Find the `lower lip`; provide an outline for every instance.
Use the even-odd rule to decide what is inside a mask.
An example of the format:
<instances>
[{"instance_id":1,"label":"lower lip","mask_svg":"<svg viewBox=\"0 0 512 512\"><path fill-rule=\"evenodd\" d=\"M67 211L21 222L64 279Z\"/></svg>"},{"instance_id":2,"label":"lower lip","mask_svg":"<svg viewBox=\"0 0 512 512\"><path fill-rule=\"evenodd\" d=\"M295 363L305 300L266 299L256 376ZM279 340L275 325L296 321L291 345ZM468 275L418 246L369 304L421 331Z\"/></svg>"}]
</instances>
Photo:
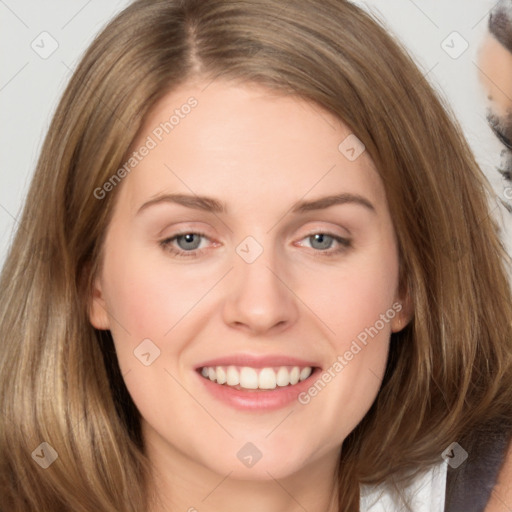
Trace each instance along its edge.
<instances>
[{"instance_id":1,"label":"lower lip","mask_svg":"<svg viewBox=\"0 0 512 512\"><path fill-rule=\"evenodd\" d=\"M198 377L203 383L206 389L217 399L237 409L242 410L260 411L263 410L267 411L279 409L287 406L297 400L299 394L307 390L310 386L317 374L321 372L321 368L316 368L308 378L292 386L277 387L271 390L251 390L245 391L236 389L227 385L222 385L205 378L197 372Z\"/></svg>"}]
</instances>

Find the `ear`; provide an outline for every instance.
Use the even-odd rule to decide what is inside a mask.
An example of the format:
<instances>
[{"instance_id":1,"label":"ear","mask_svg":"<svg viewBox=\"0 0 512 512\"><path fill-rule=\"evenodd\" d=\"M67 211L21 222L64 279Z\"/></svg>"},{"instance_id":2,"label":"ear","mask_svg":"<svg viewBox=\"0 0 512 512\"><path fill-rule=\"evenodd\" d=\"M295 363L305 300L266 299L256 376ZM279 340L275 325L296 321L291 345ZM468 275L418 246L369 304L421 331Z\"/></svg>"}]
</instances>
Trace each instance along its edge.
<instances>
[{"instance_id":1,"label":"ear","mask_svg":"<svg viewBox=\"0 0 512 512\"><path fill-rule=\"evenodd\" d=\"M392 332L398 332L407 326L412 319L414 311L412 299L408 287L407 287L404 292L398 293L393 304L392 308L396 313L396 314L390 323Z\"/></svg>"},{"instance_id":2,"label":"ear","mask_svg":"<svg viewBox=\"0 0 512 512\"><path fill-rule=\"evenodd\" d=\"M106 330L110 329L110 321L107 312L107 308L103 293L101 281L100 277L98 276L94 278L91 293L89 307L89 319L92 325L97 329L102 330Z\"/></svg>"}]
</instances>

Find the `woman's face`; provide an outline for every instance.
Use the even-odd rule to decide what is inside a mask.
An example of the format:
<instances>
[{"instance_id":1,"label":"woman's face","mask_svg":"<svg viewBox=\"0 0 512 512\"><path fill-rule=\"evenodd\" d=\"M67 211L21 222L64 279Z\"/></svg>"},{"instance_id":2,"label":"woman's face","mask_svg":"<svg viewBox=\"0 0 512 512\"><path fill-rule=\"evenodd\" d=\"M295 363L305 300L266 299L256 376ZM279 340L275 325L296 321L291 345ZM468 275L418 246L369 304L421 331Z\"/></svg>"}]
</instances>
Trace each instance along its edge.
<instances>
[{"instance_id":1,"label":"woman's face","mask_svg":"<svg viewBox=\"0 0 512 512\"><path fill-rule=\"evenodd\" d=\"M93 326L111 330L125 383L142 417L143 432L149 455L168 467L179 464L245 479L281 478L319 461L335 461L343 440L363 418L377 395L385 369L390 334L406 323L398 292L398 251L383 186L372 161L346 126L314 104L253 85L242 86L218 81L211 83L187 83L161 100L149 116L135 144L138 159L119 187L115 210L105 238L103 266L97 278L90 316Z\"/></svg>"}]
</instances>

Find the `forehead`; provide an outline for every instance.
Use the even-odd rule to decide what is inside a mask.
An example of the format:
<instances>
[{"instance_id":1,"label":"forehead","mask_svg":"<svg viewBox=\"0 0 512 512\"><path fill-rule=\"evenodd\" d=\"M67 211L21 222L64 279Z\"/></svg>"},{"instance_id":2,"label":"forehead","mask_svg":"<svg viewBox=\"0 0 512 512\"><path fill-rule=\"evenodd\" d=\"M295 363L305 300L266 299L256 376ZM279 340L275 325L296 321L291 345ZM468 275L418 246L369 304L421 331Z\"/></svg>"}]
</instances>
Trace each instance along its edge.
<instances>
[{"instance_id":1,"label":"forehead","mask_svg":"<svg viewBox=\"0 0 512 512\"><path fill-rule=\"evenodd\" d=\"M191 82L183 85L164 96L150 112L133 146L134 151L146 144L153 147L130 175L126 183L130 200L134 205L162 191L179 191L218 196L227 195L240 201L265 192L265 201L294 200L308 194L312 196L334 191L343 192L364 193L375 201L383 199L382 183L371 159L360 142L343 122L314 103L295 96L287 95L253 84L236 84L219 81L211 83Z\"/></svg>"}]
</instances>

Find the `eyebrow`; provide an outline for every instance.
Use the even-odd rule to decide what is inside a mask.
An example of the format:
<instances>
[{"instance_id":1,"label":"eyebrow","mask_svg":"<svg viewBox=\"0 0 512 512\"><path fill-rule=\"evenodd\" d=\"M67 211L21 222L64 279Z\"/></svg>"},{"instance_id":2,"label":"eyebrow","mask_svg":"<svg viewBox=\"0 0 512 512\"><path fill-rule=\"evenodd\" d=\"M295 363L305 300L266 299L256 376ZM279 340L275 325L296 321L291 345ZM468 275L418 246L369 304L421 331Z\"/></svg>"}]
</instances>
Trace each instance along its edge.
<instances>
[{"instance_id":1,"label":"eyebrow","mask_svg":"<svg viewBox=\"0 0 512 512\"><path fill-rule=\"evenodd\" d=\"M226 204L212 197L195 195L181 194L161 194L141 205L136 215L150 207L159 204L178 204L189 208L206 211L214 213L227 213L228 210ZM346 193L330 195L308 201L302 200L294 203L290 209L292 213L297 214L303 213L310 211L325 209L335 205L350 204L354 204L362 206L376 214L375 208L371 202L364 197L357 194Z\"/></svg>"}]
</instances>

